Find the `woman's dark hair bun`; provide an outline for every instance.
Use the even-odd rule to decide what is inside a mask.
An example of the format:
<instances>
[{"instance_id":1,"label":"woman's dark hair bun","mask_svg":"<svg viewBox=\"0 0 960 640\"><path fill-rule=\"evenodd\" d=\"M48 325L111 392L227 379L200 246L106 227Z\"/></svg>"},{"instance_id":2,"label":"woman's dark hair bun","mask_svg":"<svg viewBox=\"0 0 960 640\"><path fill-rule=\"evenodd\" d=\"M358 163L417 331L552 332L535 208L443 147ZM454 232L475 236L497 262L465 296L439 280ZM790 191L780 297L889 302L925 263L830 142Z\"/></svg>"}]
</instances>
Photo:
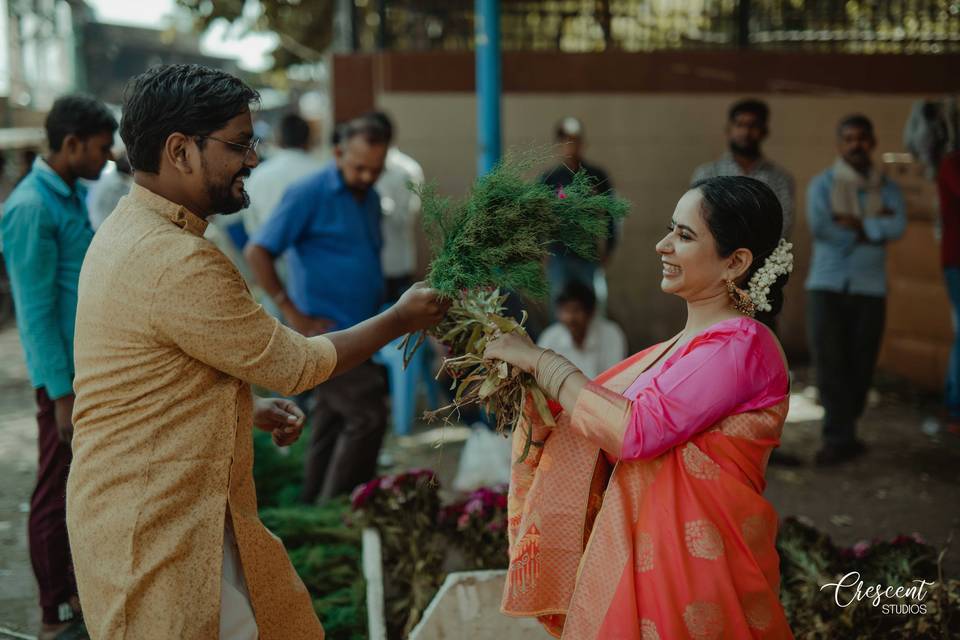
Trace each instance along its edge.
<instances>
[{"instance_id":1,"label":"woman's dark hair bun","mask_svg":"<svg viewBox=\"0 0 960 640\"><path fill-rule=\"evenodd\" d=\"M705 179L694 184L692 188L700 192L703 199L703 216L715 240L718 252L723 258L730 255L738 248L748 248L754 256L753 262L739 285L744 288L757 270L763 266L767 257L778 247L783 227L783 213L781 204L773 191L761 181L743 176L724 176ZM757 319L767 322L779 313L783 305L783 289L790 275L784 273L771 285L767 298L771 311L757 313Z\"/></svg>"}]
</instances>

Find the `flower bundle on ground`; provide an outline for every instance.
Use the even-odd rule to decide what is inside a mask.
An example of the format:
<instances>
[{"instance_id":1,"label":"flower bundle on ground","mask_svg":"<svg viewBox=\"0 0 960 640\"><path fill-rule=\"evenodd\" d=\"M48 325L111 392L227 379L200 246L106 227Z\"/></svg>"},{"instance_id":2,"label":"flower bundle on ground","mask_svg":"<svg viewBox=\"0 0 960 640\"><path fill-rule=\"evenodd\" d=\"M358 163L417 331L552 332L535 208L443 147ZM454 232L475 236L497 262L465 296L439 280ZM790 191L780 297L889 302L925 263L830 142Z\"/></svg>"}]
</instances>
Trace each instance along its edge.
<instances>
[{"instance_id":1,"label":"flower bundle on ground","mask_svg":"<svg viewBox=\"0 0 960 640\"><path fill-rule=\"evenodd\" d=\"M440 509L439 486L430 470L412 470L405 473L377 478L356 488L351 497L353 512L353 523L361 527L372 527L378 530L381 538L384 566L386 613L389 639L406 637L417 623L443 579L444 546L436 526L436 515Z\"/></svg>"},{"instance_id":2,"label":"flower bundle on ground","mask_svg":"<svg viewBox=\"0 0 960 640\"><path fill-rule=\"evenodd\" d=\"M514 428L519 417L523 400L530 392L548 425L552 423L545 398L531 377L502 363L487 363L482 358L487 341L499 334L523 330L522 323L502 315L507 290L543 299L549 290L542 265L553 247L561 246L582 258L596 260L599 243L607 236L611 219L617 221L626 215L629 204L609 194L599 194L591 179L583 172L576 173L570 185L557 193L552 187L525 177L534 163L530 158L512 157L500 163L488 174L477 180L467 198L459 203L438 195L433 184L420 189L424 223L435 254L426 277L429 284L454 302L447 319L431 332L451 350L442 368L453 378L454 402L428 416L447 415L464 406L480 402L496 419L498 431ZM422 333L411 348L415 349L423 339ZM410 352L410 336L402 347Z\"/></svg>"},{"instance_id":3,"label":"flower bundle on ground","mask_svg":"<svg viewBox=\"0 0 960 640\"><path fill-rule=\"evenodd\" d=\"M468 565L467 569L480 570L506 568L508 563L507 544L507 485L500 485L492 488L479 488L457 503L441 508L438 517L438 524L450 544L462 553Z\"/></svg>"},{"instance_id":4,"label":"flower bundle on ground","mask_svg":"<svg viewBox=\"0 0 960 640\"><path fill-rule=\"evenodd\" d=\"M945 578L942 572L943 551L939 552L916 535L897 537L890 541L859 542L847 549L836 547L827 535L793 518L786 518L780 529L776 545L781 559L781 600L796 638L806 640L829 638L840 640L864 640L868 638L886 638L899 640L960 638L960 581ZM863 590L879 585L893 594L898 587L916 587L918 580L927 580L924 597L882 597L876 605L871 597L856 599L856 587L842 588L838 594L833 586L820 590L823 585L839 583L863 581ZM856 581L848 575L854 571L859 574ZM846 606L837 605L837 598Z\"/></svg>"}]
</instances>

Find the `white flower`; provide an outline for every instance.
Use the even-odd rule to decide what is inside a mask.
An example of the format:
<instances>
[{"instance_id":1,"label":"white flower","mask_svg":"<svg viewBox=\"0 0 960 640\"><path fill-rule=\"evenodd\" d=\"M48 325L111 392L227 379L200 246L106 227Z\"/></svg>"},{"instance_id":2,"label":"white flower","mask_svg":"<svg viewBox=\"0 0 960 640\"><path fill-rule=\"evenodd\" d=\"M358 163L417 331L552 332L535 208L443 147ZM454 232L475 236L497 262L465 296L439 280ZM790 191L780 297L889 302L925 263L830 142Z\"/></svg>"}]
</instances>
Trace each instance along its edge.
<instances>
[{"instance_id":1,"label":"white flower","mask_svg":"<svg viewBox=\"0 0 960 640\"><path fill-rule=\"evenodd\" d=\"M771 287L777 280L781 276L792 272L793 266L792 244L782 238L775 249L766 259L762 267L755 272L749 281L747 293L753 302L757 310L769 313L772 309L767 297Z\"/></svg>"}]
</instances>

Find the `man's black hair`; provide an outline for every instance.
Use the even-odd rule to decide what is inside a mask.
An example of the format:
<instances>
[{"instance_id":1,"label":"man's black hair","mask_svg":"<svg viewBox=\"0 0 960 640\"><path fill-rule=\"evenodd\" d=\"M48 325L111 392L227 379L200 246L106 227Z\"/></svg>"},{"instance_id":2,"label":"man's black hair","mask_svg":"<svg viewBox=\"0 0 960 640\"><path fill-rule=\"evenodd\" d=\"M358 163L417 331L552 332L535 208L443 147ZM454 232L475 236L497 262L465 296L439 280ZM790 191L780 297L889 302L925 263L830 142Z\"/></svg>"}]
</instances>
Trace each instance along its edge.
<instances>
[{"instance_id":1,"label":"man's black hair","mask_svg":"<svg viewBox=\"0 0 960 640\"><path fill-rule=\"evenodd\" d=\"M869 118L862 114L851 114L841 119L837 127L837 132L838 138L842 133L843 129L848 128L856 128L863 129L871 138L875 135L873 125Z\"/></svg>"},{"instance_id":2,"label":"man's black hair","mask_svg":"<svg viewBox=\"0 0 960 640\"><path fill-rule=\"evenodd\" d=\"M733 122L738 115L745 113L754 115L761 124L767 126L769 119L769 107L765 102L754 99L744 99L733 104L730 108L728 114L728 122Z\"/></svg>"},{"instance_id":3,"label":"man's black hair","mask_svg":"<svg viewBox=\"0 0 960 640\"><path fill-rule=\"evenodd\" d=\"M114 116L104 104L89 96L76 94L59 97L54 103L45 120L45 127L50 150L55 152L60 150L67 135L73 134L82 140L94 135L106 132L113 134L118 126Z\"/></svg>"},{"instance_id":4,"label":"man's black hair","mask_svg":"<svg viewBox=\"0 0 960 640\"><path fill-rule=\"evenodd\" d=\"M362 117L368 118L377 122L384 128L387 133L389 141L392 141L394 134L394 127L391 119L384 111L373 111L366 114Z\"/></svg>"},{"instance_id":5,"label":"man's black hair","mask_svg":"<svg viewBox=\"0 0 960 640\"><path fill-rule=\"evenodd\" d=\"M359 136L363 137L369 144L376 145L389 145L390 141L390 131L378 120L368 115L365 115L349 121L341 125L336 128L336 136L337 144L342 144L347 142L353 138Z\"/></svg>"},{"instance_id":6,"label":"man's black hair","mask_svg":"<svg viewBox=\"0 0 960 640\"><path fill-rule=\"evenodd\" d=\"M222 71L198 65L177 64L154 67L130 80L124 90L124 103L120 134L125 144L130 162L134 170L155 173L159 171L161 151L170 135L177 132L190 136L206 136L222 128L232 119L248 110L259 98L259 94L237 77Z\"/></svg>"},{"instance_id":7,"label":"man's black hair","mask_svg":"<svg viewBox=\"0 0 960 640\"><path fill-rule=\"evenodd\" d=\"M571 302L579 303L588 313L593 313L596 307L596 296L592 288L586 284L575 278L570 280L561 292L557 297L555 302L558 307Z\"/></svg>"},{"instance_id":8,"label":"man's black hair","mask_svg":"<svg viewBox=\"0 0 960 640\"><path fill-rule=\"evenodd\" d=\"M310 139L311 135L309 123L303 118L297 114L290 113L283 116L280 122L279 141L281 147L286 148L307 148L310 143Z\"/></svg>"}]
</instances>

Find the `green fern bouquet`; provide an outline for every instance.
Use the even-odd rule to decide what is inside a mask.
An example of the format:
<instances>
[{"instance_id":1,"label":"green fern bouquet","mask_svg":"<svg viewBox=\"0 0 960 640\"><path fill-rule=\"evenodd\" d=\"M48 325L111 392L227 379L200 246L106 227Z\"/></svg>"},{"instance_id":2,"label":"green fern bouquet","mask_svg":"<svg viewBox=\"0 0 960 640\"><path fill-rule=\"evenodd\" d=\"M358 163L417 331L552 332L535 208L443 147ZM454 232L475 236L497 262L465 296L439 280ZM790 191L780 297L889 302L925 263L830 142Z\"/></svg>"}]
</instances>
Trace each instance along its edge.
<instances>
[{"instance_id":1,"label":"green fern bouquet","mask_svg":"<svg viewBox=\"0 0 960 640\"><path fill-rule=\"evenodd\" d=\"M525 395L530 394L547 424L553 423L544 395L532 377L504 363L484 361L483 354L487 342L500 334L524 330L525 317L519 322L502 315L507 289L543 300L549 293L543 265L552 248L561 245L582 258L597 260L599 243L609 234L609 219L618 220L627 215L628 203L609 194L598 194L596 186L584 172L575 174L570 185L561 190L525 177L535 162L513 156L499 163L491 172L477 179L467 197L460 202L439 196L433 184L420 189L424 222L434 255L427 276L428 284L453 301L448 317L430 332L451 351L440 369L453 379L454 402L428 414L426 418L447 417L466 405L479 404L495 417L498 432L515 428ZM409 352L419 346L425 336L421 334L415 342L409 335L402 348Z\"/></svg>"}]
</instances>

